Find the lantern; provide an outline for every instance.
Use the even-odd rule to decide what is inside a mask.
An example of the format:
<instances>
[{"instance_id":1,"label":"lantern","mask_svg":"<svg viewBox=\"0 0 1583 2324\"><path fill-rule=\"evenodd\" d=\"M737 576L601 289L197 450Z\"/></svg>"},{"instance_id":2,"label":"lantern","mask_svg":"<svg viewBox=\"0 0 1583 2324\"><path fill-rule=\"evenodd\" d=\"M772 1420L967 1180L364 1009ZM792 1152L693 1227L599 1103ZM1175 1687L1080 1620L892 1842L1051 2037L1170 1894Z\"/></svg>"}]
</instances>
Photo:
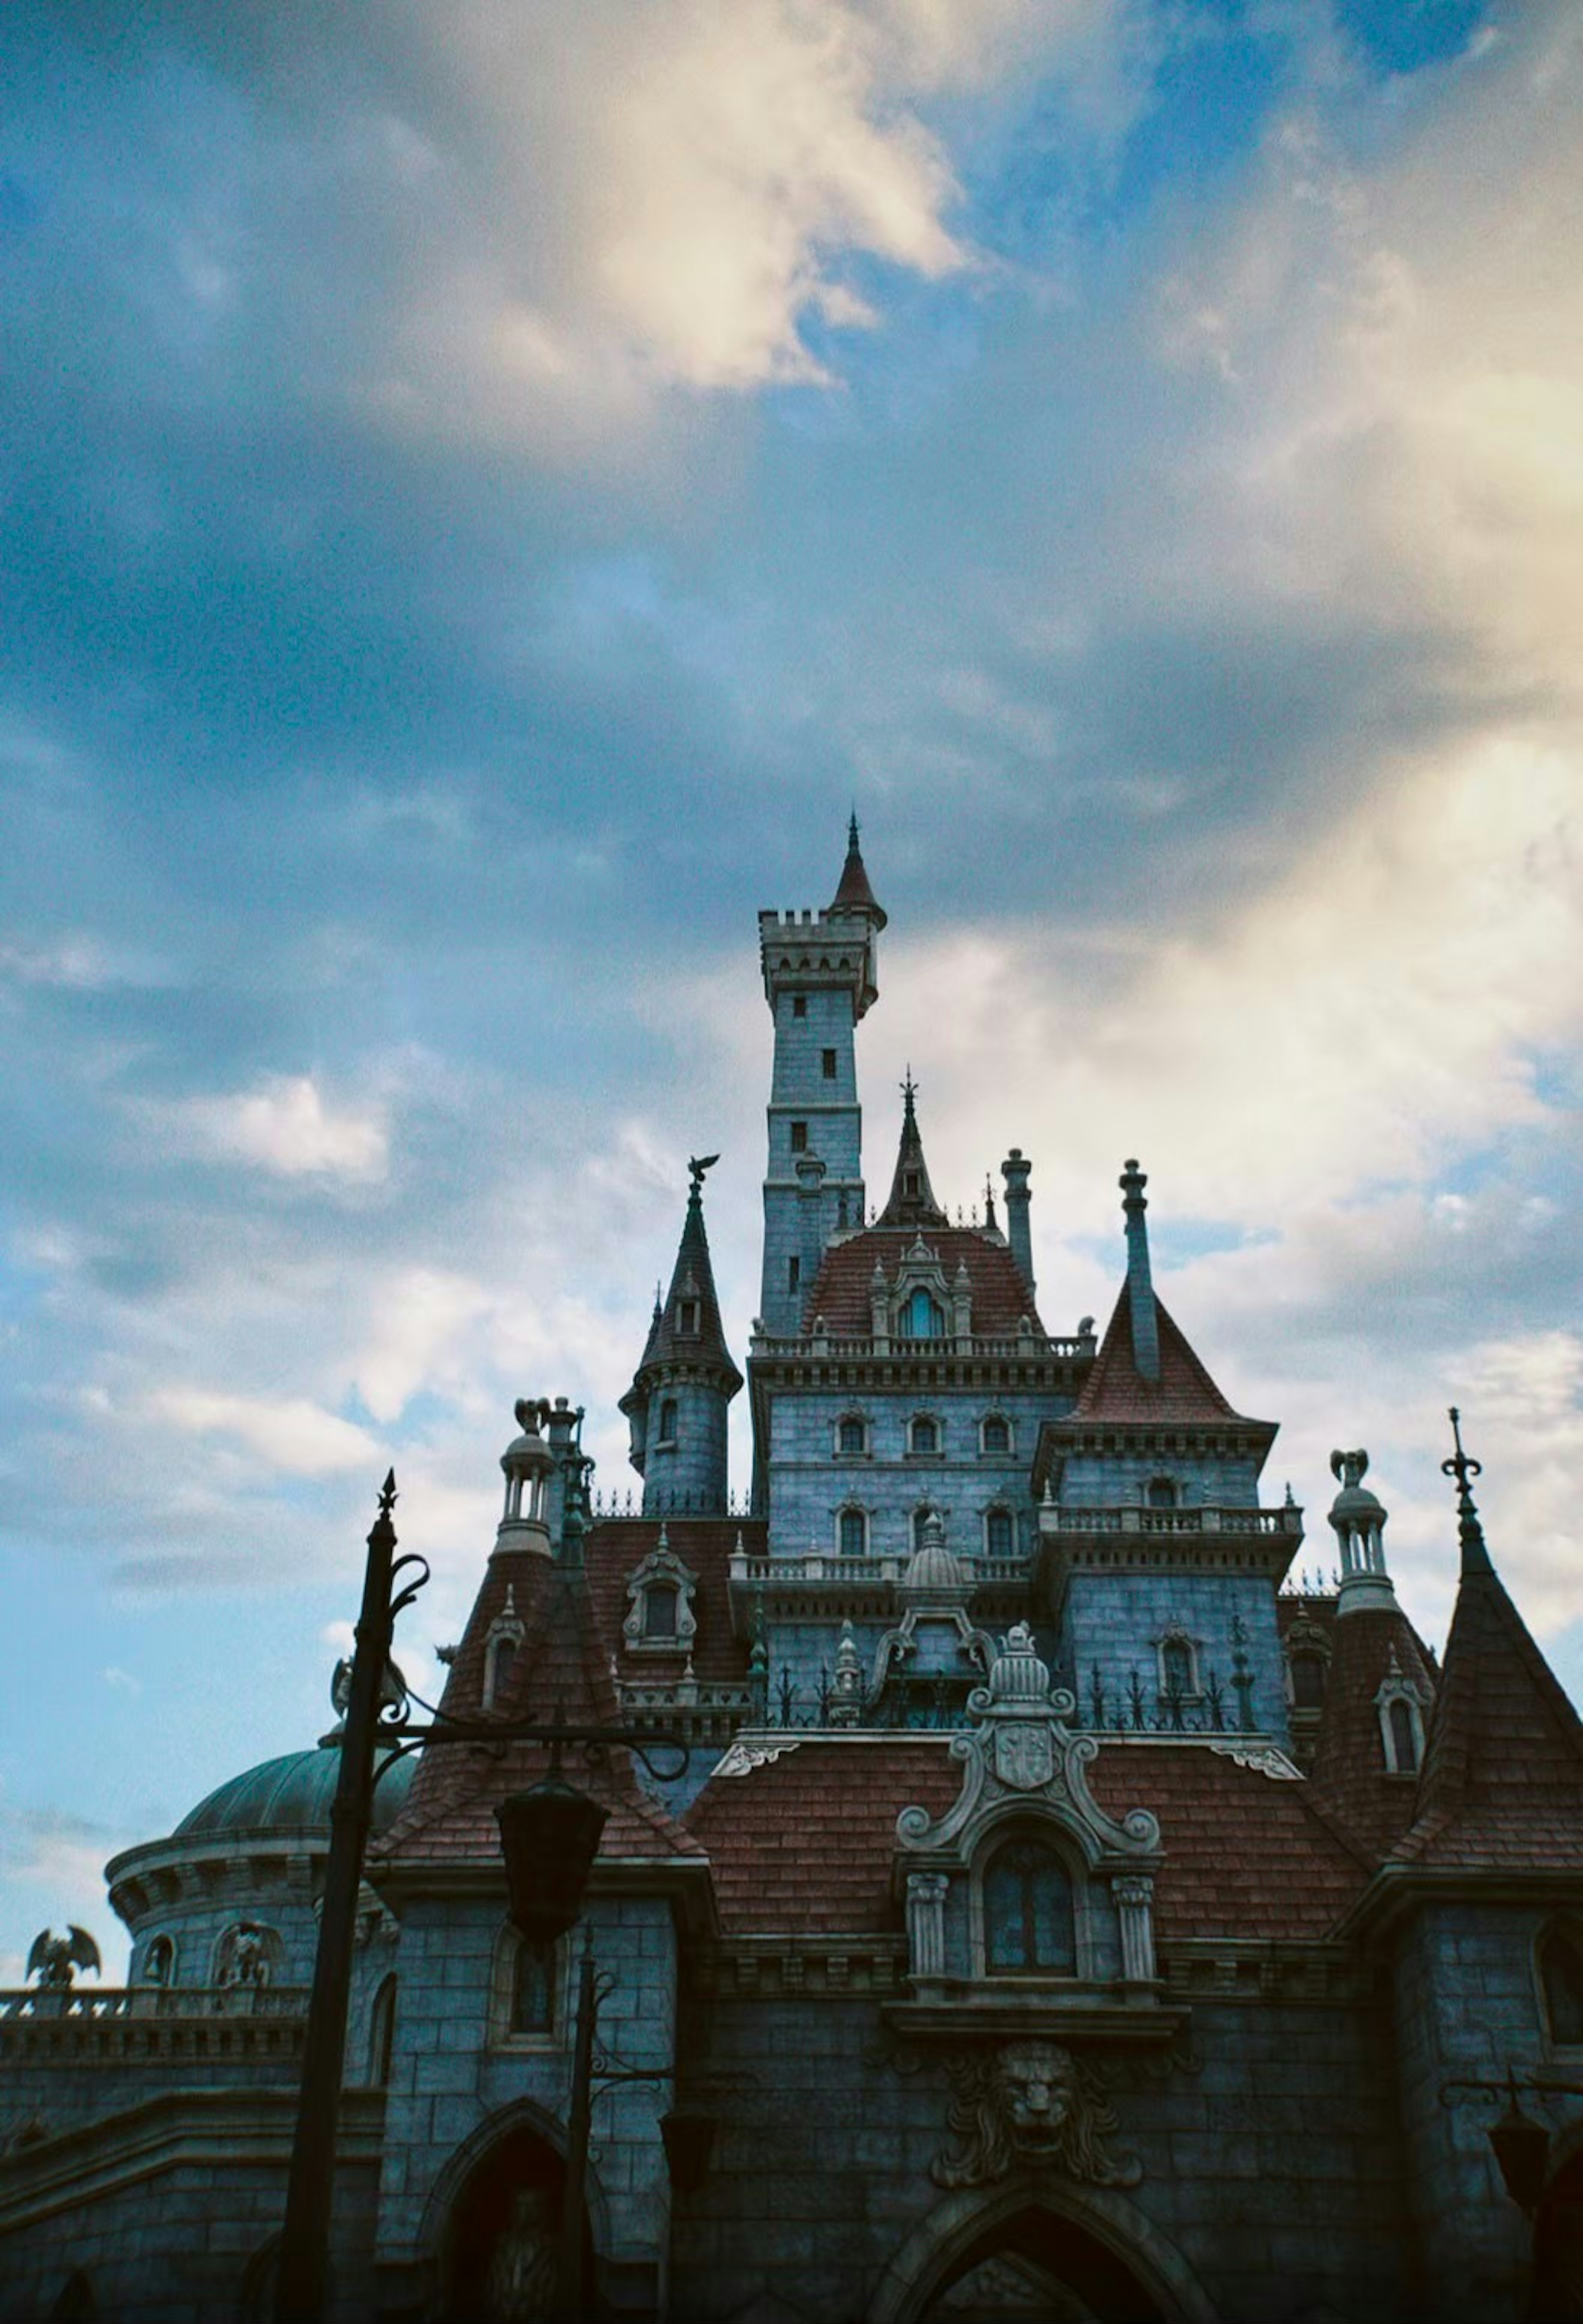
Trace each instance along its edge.
<instances>
[{"instance_id":1,"label":"lantern","mask_svg":"<svg viewBox=\"0 0 1583 2324\"><path fill-rule=\"evenodd\" d=\"M505 1798L495 1809L507 1874L511 1923L529 1942L548 1944L565 1933L575 1922L609 1811L568 1783L557 1770L530 1788Z\"/></svg>"}]
</instances>

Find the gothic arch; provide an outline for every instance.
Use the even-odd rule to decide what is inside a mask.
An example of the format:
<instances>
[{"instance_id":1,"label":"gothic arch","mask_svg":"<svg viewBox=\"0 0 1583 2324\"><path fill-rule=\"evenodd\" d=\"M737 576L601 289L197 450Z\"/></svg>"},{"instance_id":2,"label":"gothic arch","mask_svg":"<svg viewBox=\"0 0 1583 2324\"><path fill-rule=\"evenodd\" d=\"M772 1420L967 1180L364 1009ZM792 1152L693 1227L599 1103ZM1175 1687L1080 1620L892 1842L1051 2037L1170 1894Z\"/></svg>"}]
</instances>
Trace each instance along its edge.
<instances>
[{"instance_id":1,"label":"gothic arch","mask_svg":"<svg viewBox=\"0 0 1583 2324\"><path fill-rule=\"evenodd\" d=\"M456 2213L475 2175L507 2142L523 2134L538 2140L553 2159L557 2172L565 2163L566 2126L532 2100L521 2099L493 2111L457 2144L437 2174L426 2204L419 2237L419 2247L432 2261L443 2264L448 2236ZM595 2255L608 2252L610 2240L608 2204L595 2167L591 2158L586 2179L587 2221L592 2251Z\"/></svg>"},{"instance_id":2,"label":"gothic arch","mask_svg":"<svg viewBox=\"0 0 1583 2324\"><path fill-rule=\"evenodd\" d=\"M1131 2277L1164 2324L1218 2324L1218 2311L1182 2255L1132 2201L1112 2188L1087 2188L1021 2177L987 2198L980 2190L964 2189L945 2196L916 2225L883 2270L862 2324L922 2324L931 2306L981 2250L987 2256L996 2246L997 2229L1011 2235L1019 2224L1040 2217L1053 2227L1072 2227Z\"/></svg>"}]
</instances>

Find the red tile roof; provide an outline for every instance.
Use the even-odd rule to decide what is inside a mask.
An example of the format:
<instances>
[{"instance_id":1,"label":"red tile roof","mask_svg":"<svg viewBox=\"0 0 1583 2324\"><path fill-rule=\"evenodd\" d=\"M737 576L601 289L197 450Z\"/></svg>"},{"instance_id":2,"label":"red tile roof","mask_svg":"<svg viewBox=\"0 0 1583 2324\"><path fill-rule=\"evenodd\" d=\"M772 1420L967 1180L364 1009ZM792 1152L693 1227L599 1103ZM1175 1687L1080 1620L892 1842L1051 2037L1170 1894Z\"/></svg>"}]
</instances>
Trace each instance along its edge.
<instances>
[{"instance_id":1,"label":"red tile roof","mask_svg":"<svg viewBox=\"0 0 1583 2324\"><path fill-rule=\"evenodd\" d=\"M1413 1821L1415 1785L1386 1770L1376 1697L1392 1667L1419 1690L1427 1724L1436 1681L1424 1647L1404 1613L1395 1607L1350 1611L1330 1623L1332 1647L1324 1702L1310 1775L1314 1797L1376 1856L1385 1856Z\"/></svg>"},{"instance_id":2,"label":"red tile roof","mask_svg":"<svg viewBox=\"0 0 1583 2324\"><path fill-rule=\"evenodd\" d=\"M738 1540L751 1557L765 1554L768 1530L764 1519L669 1517L663 1521L669 1549L698 1579L693 1606L698 1628L692 1646L694 1674L702 1683L744 1684L748 1672L749 1645L732 1637L729 1597L729 1561ZM591 1608L606 1667L612 1654L623 1678L670 1683L681 1676L686 1651L679 1646L674 1655L630 1651L621 1628L630 1606L626 1586L630 1577L658 1545L661 1519L596 1521L584 1539Z\"/></svg>"},{"instance_id":3,"label":"red tile roof","mask_svg":"<svg viewBox=\"0 0 1583 2324\"><path fill-rule=\"evenodd\" d=\"M1223 1428L1228 1422L1275 1438L1275 1425L1238 1416L1219 1390L1161 1301L1155 1298L1161 1374L1157 1382L1146 1381L1138 1372L1135 1357L1129 1286L1124 1283L1097 1357L1066 1427L1085 1422L1207 1425Z\"/></svg>"},{"instance_id":4,"label":"red tile roof","mask_svg":"<svg viewBox=\"0 0 1583 2324\"><path fill-rule=\"evenodd\" d=\"M887 1281L894 1284L903 1258L912 1248L920 1230L911 1226L866 1229L828 1247L804 1308L804 1330L810 1330L819 1317L831 1338L869 1338L872 1330L871 1289L876 1261L882 1267ZM1013 1337L1025 1316L1040 1334L1044 1333L1033 1295L1003 1238L992 1229L932 1227L922 1230L925 1245L938 1258L949 1284L965 1262L972 1296L972 1331L976 1336Z\"/></svg>"},{"instance_id":5,"label":"red tile roof","mask_svg":"<svg viewBox=\"0 0 1583 2324\"><path fill-rule=\"evenodd\" d=\"M846 912L866 912L872 919L877 929L884 929L888 918L874 896L861 852L858 826L854 815L850 825L848 849L839 883L829 909L832 915Z\"/></svg>"},{"instance_id":6,"label":"red tile roof","mask_svg":"<svg viewBox=\"0 0 1583 2324\"><path fill-rule=\"evenodd\" d=\"M1393 1860L1450 1868L1583 1871L1583 1725L1482 1552L1477 1563L1465 1561L1412 1824L1393 1852Z\"/></svg>"}]
</instances>

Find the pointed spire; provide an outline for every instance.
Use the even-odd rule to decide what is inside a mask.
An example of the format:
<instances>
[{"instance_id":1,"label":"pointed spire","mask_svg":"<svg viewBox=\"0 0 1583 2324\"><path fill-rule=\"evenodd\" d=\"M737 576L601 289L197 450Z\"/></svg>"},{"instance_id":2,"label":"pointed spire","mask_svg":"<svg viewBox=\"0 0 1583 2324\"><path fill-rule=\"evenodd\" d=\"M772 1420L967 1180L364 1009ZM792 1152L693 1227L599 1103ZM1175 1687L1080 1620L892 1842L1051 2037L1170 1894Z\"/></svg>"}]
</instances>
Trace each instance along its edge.
<instances>
[{"instance_id":1,"label":"pointed spire","mask_svg":"<svg viewBox=\"0 0 1583 2324\"><path fill-rule=\"evenodd\" d=\"M703 1211L703 1175L718 1157L711 1157L701 1163L694 1160L686 1209L668 1296L657 1303L637 1381L653 1366L683 1358L691 1365L707 1364L728 1374L738 1388L741 1379L725 1342Z\"/></svg>"},{"instance_id":2,"label":"pointed spire","mask_svg":"<svg viewBox=\"0 0 1583 2324\"><path fill-rule=\"evenodd\" d=\"M1135 1157L1127 1159L1118 1183L1123 1192L1127 1251L1127 1286L1134 1360L1138 1376L1148 1384L1156 1384L1160 1377L1160 1355L1157 1318L1151 1273L1146 1218L1146 1202L1143 1190L1147 1182Z\"/></svg>"},{"instance_id":3,"label":"pointed spire","mask_svg":"<svg viewBox=\"0 0 1583 2324\"><path fill-rule=\"evenodd\" d=\"M1455 1454L1441 1464L1442 1474L1457 1479L1459 1528L1461 1556L1460 1571L1463 1580L1472 1574L1494 1572L1478 1514L1470 1489L1469 1480L1482 1473L1482 1463L1465 1453L1460 1438L1459 1408L1449 1407L1449 1416L1452 1424Z\"/></svg>"},{"instance_id":4,"label":"pointed spire","mask_svg":"<svg viewBox=\"0 0 1583 2324\"><path fill-rule=\"evenodd\" d=\"M884 929L888 918L873 894L861 853L858 820L854 809L850 818L847 853L838 887L830 908L831 914L861 914L868 918L875 930Z\"/></svg>"},{"instance_id":5,"label":"pointed spire","mask_svg":"<svg viewBox=\"0 0 1583 2324\"><path fill-rule=\"evenodd\" d=\"M903 1084L904 1112L897 1161L889 1198L879 1219L879 1226L947 1227L950 1222L933 1192L914 1106L917 1089L908 1065Z\"/></svg>"}]
</instances>

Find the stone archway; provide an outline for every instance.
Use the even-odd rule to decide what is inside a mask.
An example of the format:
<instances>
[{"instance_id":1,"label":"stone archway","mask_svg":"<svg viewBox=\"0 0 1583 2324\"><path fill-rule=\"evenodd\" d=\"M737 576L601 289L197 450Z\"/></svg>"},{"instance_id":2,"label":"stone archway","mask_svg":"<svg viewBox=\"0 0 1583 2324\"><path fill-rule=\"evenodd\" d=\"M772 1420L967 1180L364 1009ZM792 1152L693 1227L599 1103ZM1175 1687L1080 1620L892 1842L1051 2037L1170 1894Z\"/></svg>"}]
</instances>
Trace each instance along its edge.
<instances>
[{"instance_id":1,"label":"stone archway","mask_svg":"<svg viewBox=\"0 0 1583 2324\"><path fill-rule=\"evenodd\" d=\"M564 2160L559 2151L533 2124L518 2119L475 2146L452 2192L439 2241L440 2317L446 2324L549 2324L555 2314L555 2288L564 2181ZM594 2238L584 2216L584 2282L594 2282Z\"/></svg>"},{"instance_id":2,"label":"stone archway","mask_svg":"<svg viewBox=\"0 0 1583 2324\"><path fill-rule=\"evenodd\" d=\"M1116 2190L1024 2181L989 2200L964 2190L934 2207L896 2254L876 2289L865 2324L1215 2324L1215 2309L1181 2255L1127 2199Z\"/></svg>"}]
</instances>

